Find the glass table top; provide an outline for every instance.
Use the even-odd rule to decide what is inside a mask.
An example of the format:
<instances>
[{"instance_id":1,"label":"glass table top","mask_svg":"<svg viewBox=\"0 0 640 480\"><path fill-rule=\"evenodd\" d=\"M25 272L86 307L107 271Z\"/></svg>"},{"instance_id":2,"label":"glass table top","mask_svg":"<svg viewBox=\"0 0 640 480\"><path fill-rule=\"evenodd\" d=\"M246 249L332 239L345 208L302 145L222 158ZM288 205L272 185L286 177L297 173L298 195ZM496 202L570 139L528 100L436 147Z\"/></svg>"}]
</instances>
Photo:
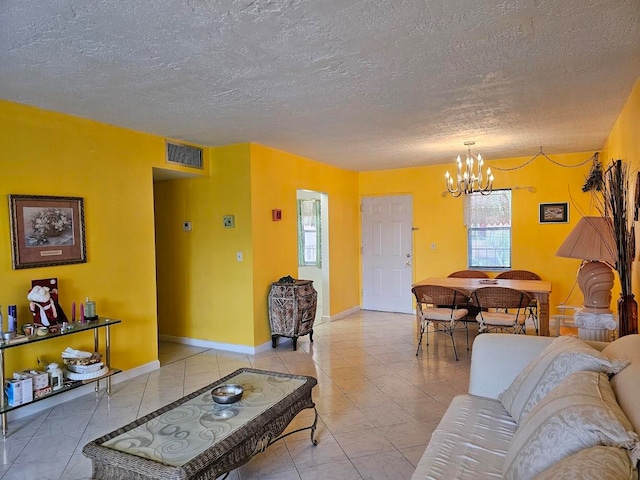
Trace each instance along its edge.
<instances>
[{"instance_id":1,"label":"glass table top","mask_svg":"<svg viewBox=\"0 0 640 480\"><path fill-rule=\"evenodd\" d=\"M106 447L173 466L182 466L195 457L224 439L247 423L256 418L306 383L306 379L283 377L246 371L227 379L226 384L240 384L244 389L242 399L236 403L225 405L215 403L209 390L174 408L169 410L139 426L104 442L102 446Z\"/></svg>"}]
</instances>

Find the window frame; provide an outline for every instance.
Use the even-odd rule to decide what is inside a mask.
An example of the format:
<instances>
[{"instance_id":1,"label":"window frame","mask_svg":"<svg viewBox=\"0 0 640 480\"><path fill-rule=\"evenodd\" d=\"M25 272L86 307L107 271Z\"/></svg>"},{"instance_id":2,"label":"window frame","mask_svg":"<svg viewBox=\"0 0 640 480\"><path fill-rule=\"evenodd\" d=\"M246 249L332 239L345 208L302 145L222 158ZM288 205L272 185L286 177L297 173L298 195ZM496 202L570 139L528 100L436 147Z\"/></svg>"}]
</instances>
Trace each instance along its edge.
<instances>
[{"instance_id":1,"label":"window frame","mask_svg":"<svg viewBox=\"0 0 640 480\"><path fill-rule=\"evenodd\" d=\"M512 193L511 189L500 189L493 192L509 191L509 226L499 225L488 225L480 227L466 225L467 233L467 261L468 269L472 270L495 271L503 271L512 269L513 251L513 228ZM474 249L474 236L477 237L477 232L486 232L489 231L508 231L508 260L507 265L480 265L477 258L472 255L479 250L477 246ZM505 250L494 248L490 250L498 252ZM475 259L475 264L471 262ZM498 258L498 255L493 256Z\"/></svg>"},{"instance_id":2,"label":"window frame","mask_svg":"<svg viewBox=\"0 0 640 480\"><path fill-rule=\"evenodd\" d=\"M320 199L312 198L300 198L297 202L297 223L298 245L298 267L313 267L322 268L321 231L321 203ZM315 230L305 229L303 218L303 208L302 206L304 202L312 202L313 206L315 221ZM311 261L307 261L306 256L306 233L315 233L316 249L315 260Z\"/></svg>"}]
</instances>

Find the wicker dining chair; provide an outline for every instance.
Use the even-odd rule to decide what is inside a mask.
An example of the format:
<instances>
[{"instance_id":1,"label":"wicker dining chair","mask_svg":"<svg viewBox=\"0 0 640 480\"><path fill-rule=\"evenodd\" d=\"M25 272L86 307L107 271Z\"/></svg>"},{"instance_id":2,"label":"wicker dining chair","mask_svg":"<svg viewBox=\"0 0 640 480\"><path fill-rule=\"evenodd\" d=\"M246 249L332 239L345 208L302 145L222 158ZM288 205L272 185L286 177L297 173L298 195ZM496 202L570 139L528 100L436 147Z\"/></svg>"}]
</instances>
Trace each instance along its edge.
<instances>
[{"instance_id":1,"label":"wicker dining chair","mask_svg":"<svg viewBox=\"0 0 640 480\"><path fill-rule=\"evenodd\" d=\"M428 285L422 285L411 288L416 300L416 307L420 320L420 333L416 355L418 355L424 334L427 333L429 324L434 325L434 332L444 333L450 336L452 343L456 360L458 362L458 357L454 337L454 332L458 321L465 317L469 311L465 308L458 308L458 305L463 305L467 303L468 297L466 293L452 288L440 286ZM428 334L425 341L428 347ZM467 328L466 322L464 327Z\"/></svg>"},{"instance_id":2,"label":"wicker dining chair","mask_svg":"<svg viewBox=\"0 0 640 480\"><path fill-rule=\"evenodd\" d=\"M474 270L459 270L461 271L456 271L448 275L449 278L472 278L485 279L490 278L488 274L482 271ZM467 330L467 350L469 349L468 332L468 322L476 323L476 317L480 310L477 306L472 303L469 303L463 307L468 310L467 316L463 319L461 321L465 322L465 327Z\"/></svg>"},{"instance_id":3,"label":"wicker dining chair","mask_svg":"<svg viewBox=\"0 0 640 480\"><path fill-rule=\"evenodd\" d=\"M481 309L477 316L477 320L479 324L479 333L484 333L491 330L500 331L511 331L514 333L526 333L525 325L526 317L526 311L532 299L528 293L511 288L503 287L489 286L476 289L472 294L474 301ZM509 312L509 310L516 310L516 313Z\"/></svg>"},{"instance_id":4,"label":"wicker dining chair","mask_svg":"<svg viewBox=\"0 0 640 480\"><path fill-rule=\"evenodd\" d=\"M503 272L497 275L495 279L506 279L529 280L541 280L541 277L537 274L533 272L525 270L511 270L509 271ZM538 302L534 298L527 309L527 318L531 318L537 336L539 332L538 321Z\"/></svg>"}]
</instances>

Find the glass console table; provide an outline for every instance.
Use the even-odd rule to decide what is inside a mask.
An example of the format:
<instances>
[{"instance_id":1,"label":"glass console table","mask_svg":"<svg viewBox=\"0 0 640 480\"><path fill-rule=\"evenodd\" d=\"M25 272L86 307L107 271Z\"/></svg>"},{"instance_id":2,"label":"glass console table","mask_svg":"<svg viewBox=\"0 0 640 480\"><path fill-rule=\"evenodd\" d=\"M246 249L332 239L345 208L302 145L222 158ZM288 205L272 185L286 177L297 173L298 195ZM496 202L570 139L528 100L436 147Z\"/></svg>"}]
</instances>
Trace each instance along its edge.
<instances>
[{"instance_id":1,"label":"glass console table","mask_svg":"<svg viewBox=\"0 0 640 480\"><path fill-rule=\"evenodd\" d=\"M112 368L110 364L110 326L121 323L121 321L107 318L101 318L95 321L82 323L76 322L70 324L66 330L41 336L33 335L24 340L19 337L15 339L0 343L0 384L4 388L6 379L4 361L7 350L60 337L93 330L94 336L94 351L99 352L99 329L105 328L105 352L104 363L109 369L108 373L99 377L74 382L70 384L66 384L61 388L38 398L34 398L31 402L9 407L5 394L0 395L0 413L3 437L6 437L8 431L7 424L7 412L14 410L91 383L95 383L95 391L99 392L99 381L106 378L106 394L111 395L111 376L121 372L121 370Z\"/></svg>"}]
</instances>

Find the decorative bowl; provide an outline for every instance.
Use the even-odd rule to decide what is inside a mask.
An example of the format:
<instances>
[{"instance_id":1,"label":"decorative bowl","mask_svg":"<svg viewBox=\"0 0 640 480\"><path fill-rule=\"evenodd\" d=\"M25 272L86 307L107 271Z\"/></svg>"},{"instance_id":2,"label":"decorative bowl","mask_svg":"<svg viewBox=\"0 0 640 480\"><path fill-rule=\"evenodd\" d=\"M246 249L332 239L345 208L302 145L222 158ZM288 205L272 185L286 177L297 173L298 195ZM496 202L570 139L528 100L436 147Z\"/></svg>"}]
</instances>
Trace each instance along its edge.
<instances>
[{"instance_id":1,"label":"decorative bowl","mask_svg":"<svg viewBox=\"0 0 640 480\"><path fill-rule=\"evenodd\" d=\"M225 384L217 387L213 389L211 393L213 398L214 402L221 404L227 404L234 403L238 401L242 398L243 392L243 387L239 385L233 384Z\"/></svg>"},{"instance_id":2,"label":"decorative bowl","mask_svg":"<svg viewBox=\"0 0 640 480\"><path fill-rule=\"evenodd\" d=\"M16 335L16 332L10 331L2 333L4 340L8 341L13 339Z\"/></svg>"}]
</instances>

